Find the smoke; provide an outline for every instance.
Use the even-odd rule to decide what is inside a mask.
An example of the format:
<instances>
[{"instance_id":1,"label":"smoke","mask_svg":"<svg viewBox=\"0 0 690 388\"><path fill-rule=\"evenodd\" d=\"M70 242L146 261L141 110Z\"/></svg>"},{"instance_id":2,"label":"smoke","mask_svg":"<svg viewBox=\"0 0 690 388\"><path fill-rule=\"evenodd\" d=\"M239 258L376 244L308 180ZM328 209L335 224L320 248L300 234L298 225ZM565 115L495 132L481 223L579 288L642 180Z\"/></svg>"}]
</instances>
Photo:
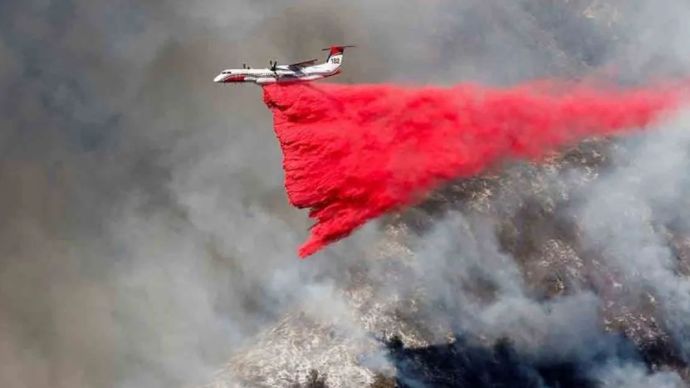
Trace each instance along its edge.
<instances>
[{"instance_id":1,"label":"smoke","mask_svg":"<svg viewBox=\"0 0 690 388\"><path fill-rule=\"evenodd\" d=\"M687 232L687 218L684 205L688 187L684 171L689 165L687 150L689 143L687 119L685 115L668 123L665 131L657 135L651 135L632 141L625 154L620 153L615 155L618 165L585 193L583 202L572 214L582 229L583 239L590 248L598 253L610 268L617 273L627 298L633 299L649 293L658 301L656 305L663 325L668 329L683 357L687 361L690 348L686 324L690 312L687 308L688 288L690 284L682 267L684 263L684 247L674 244L674 239L683 239Z\"/></svg>"},{"instance_id":2,"label":"smoke","mask_svg":"<svg viewBox=\"0 0 690 388\"><path fill-rule=\"evenodd\" d=\"M310 216L316 220L310 239L298 250L302 257L313 254L327 244L348 235L365 222L392 210L410 205L444 182L461 177L470 177L508 158L539 158L549 151L587 136L612 134L645 126L679 103L677 92L661 86L625 91L599 91L593 88L543 84L523 85L501 91L468 85L449 88L409 88L393 85L372 85L342 86L324 84L319 86L301 85L264 87L265 102L273 110L276 133L283 149L287 192L292 204L301 208L310 208Z\"/></svg>"},{"instance_id":3,"label":"smoke","mask_svg":"<svg viewBox=\"0 0 690 388\"><path fill-rule=\"evenodd\" d=\"M263 53L227 54L246 33L255 33L267 7L228 2L198 5L191 14L187 4L144 4L127 1L7 2L0 4L0 100L3 154L0 173L3 214L0 230L2 244L0 284L0 385L10 387L135 387L176 386L206 383L248 338L306 300L314 288L330 283L314 279L321 269L295 266L288 249L299 241L292 231L304 223L285 203L280 180L279 155L258 90L244 89L231 96L211 82L214 73L231 61L264 60ZM246 32L233 32L233 41L224 37L228 25L212 27L207 19L229 5ZM327 315L331 309L314 309L311 315ZM266 51L274 46L258 37ZM246 7L246 16L235 11Z\"/></svg>"},{"instance_id":4,"label":"smoke","mask_svg":"<svg viewBox=\"0 0 690 388\"><path fill-rule=\"evenodd\" d=\"M382 235L373 224L309 262L295 261L294 246L306 237L307 217L290 207L282 183L281 156L259 88L222 88L210 82L219 69L246 63L257 67L271 59L287 62L311 58L321 47L339 43L356 43L359 49L349 52L340 82L399 82L450 85L465 81L504 85L531 79L589 74L594 66L611 67L624 81L644 82L652 75L671 75L687 65L687 6L682 2L637 2L616 7L625 23L587 17L572 3L526 1L513 3L478 1L371 2L255 1L152 2L81 0L0 1L0 207L0 385L11 387L142 387L193 385L207 382L227 360L257 346L257 333L275 348L222 383L232 384L252 374L275 377L276 385L286 386L295 376L294 365L346 370L341 363L323 363L332 352L305 353L286 336L284 352L269 330L291 312L304 310L311 320L328 322L338 329L336 339L380 333L377 318L389 331L409 313L421 329L441 323L479 335L487 327L492 339L509 334L522 348L548 356L557 339L584 335L578 328L600 325L597 307L607 303L597 290L581 296L583 320L574 319L573 304L545 300L524 272L523 260L494 235L496 215L460 210L487 251L503 254L493 261L478 256L470 267L501 287L506 306L529 306L537 314L521 315L521 330L510 330L511 313L500 313L501 303L475 321L449 307L474 297L451 276L464 274L469 253L452 230L447 235L448 251L418 247L427 237L411 232L411 239L392 242L410 246L416 256L414 264L375 260ZM671 372L651 374L641 362L581 367L614 385L626 376L641 384L677 381ZM346 291L363 285L372 289L366 325ZM511 209L536 196L523 186L508 186ZM395 303L398 296L415 295L422 288L427 296L417 301L418 311ZM545 196L568 181L555 171L554 184L538 194ZM475 191L491 209L501 200ZM276 333L288 334L307 329L296 324ZM445 311L433 307L440 294L447 300ZM446 224L433 214L431 223L441 230ZM481 312L485 298L467 310ZM330 345L331 330L325 336L313 337ZM504 176L508 181L525 176L514 172ZM565 356L577 353L576 339ZM444 333L436 332L427 338L442 340ZM394 319L385 314L396 309L401 313ZM601 339L599 330L586 339ZM409 211L425 213L422 206Z\"/></svg>"}]
</instances>

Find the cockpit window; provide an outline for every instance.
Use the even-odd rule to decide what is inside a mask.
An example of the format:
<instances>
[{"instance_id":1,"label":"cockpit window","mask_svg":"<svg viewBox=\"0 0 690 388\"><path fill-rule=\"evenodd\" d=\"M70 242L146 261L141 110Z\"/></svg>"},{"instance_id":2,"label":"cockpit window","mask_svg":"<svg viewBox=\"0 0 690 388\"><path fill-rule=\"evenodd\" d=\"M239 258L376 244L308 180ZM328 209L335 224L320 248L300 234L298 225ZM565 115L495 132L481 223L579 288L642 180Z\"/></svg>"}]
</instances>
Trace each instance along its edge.
<instances>
[{"instance_id":1,"label":"cockpit window","mask_svg":"<svg viewBox=\"0 0 690 388\"><path fill-rule=\"evenodd\" d=\"M225 70L226 71L222 71L222 74L231 74L231 71Z\"/></svg>"}]
</instances>

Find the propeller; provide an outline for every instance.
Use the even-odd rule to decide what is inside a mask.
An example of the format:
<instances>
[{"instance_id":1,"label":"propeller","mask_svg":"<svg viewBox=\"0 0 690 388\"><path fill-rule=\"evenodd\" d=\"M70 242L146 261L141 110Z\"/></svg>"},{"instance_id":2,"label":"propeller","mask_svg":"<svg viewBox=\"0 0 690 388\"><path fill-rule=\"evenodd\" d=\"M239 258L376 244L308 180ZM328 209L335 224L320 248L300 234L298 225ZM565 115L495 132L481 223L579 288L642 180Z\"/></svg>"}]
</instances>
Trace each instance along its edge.
<instances>
[{"instance_id":1,"label":"propeller","mask_svg":"<svg viewBox=\"0 0 690 388\"><path fill-rule=\"evenodd\" d=\"M276 70L277 65L277 61L271 61L269 60L270 69L275 72Z\"/></svg>"}]
</instances>

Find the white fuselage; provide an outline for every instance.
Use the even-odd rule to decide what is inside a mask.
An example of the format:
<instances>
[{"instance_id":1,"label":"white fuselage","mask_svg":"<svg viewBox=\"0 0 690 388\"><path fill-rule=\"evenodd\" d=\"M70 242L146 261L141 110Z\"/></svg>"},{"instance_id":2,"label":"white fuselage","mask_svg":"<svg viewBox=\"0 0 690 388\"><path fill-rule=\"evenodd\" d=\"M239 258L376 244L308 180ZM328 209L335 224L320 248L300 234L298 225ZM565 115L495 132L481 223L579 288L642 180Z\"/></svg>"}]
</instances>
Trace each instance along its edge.
<instances>
[{"instance_id":1,"label":"white fuselage","mask_svg":"<svg viewBox=\"0 0 690 388\"><path fill-rule=\"evenodd\" d=\"M329 56L326 63L302 67L290 65L281 65L275 66L275 70L267 68L259 69L243 68L245 69L227 69L223 71L215 77L214 82L219 83L255 83L261 85L277 83L282 83L312 81L332 76L339 73L343 54Z\"/></svg>"}]
</instances>

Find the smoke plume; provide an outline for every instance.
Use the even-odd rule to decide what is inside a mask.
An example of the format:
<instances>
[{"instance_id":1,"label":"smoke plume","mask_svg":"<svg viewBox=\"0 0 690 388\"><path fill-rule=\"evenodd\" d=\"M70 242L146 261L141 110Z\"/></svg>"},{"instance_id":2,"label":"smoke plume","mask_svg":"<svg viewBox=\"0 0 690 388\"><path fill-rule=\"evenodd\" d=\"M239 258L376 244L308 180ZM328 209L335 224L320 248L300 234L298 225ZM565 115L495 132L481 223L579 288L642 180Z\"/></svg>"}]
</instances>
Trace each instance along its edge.
<instances>
[{"instance_id":1,"label":"smoke plume","mask_svg":"<svg viewBox=\"0 0 690 388\"><path fill-rule=\"evenodd\" d=\"M281 155L259 87L224 87L211 81L223 67L264 67L271 59L285 64L312 58L331 44L357 44L347 55L338 83L408 83L448 86L470 82L503 87L537 79L571 79L613 73L625 83L643 84L653 77L686 77L690 56L690 6L687 1L539 0L335 0L206 0L202 1L70 0L0 0L0 386L13 388L190 387L213 381L213 387L290 386L313 368L326 375L329 387L365 387L390 359L361 357L360 338L400 333L406 348L447 344L447 326L462 337L487 339L463 350L490 349L503 336L513 341L519 365L543 365L552 360L565 362L606 387L683 387L689 358L687 282L690 265L690 239L682 238L688 216L688 120L664 121L657 131L594 145L566 154L564 165L511 163L433 191L428 201L362 227L359 232L322 252L320 261L297 262L292 251L307 235L308 217L292 207L285 195ZM616 335L631 337L645 359L619 356ZM657 307L649 307L647 294L653 294ZM580 229L567 229L571 216ZM449 216L438 209L455 208Z\"/></svg>"}]
</instances>

